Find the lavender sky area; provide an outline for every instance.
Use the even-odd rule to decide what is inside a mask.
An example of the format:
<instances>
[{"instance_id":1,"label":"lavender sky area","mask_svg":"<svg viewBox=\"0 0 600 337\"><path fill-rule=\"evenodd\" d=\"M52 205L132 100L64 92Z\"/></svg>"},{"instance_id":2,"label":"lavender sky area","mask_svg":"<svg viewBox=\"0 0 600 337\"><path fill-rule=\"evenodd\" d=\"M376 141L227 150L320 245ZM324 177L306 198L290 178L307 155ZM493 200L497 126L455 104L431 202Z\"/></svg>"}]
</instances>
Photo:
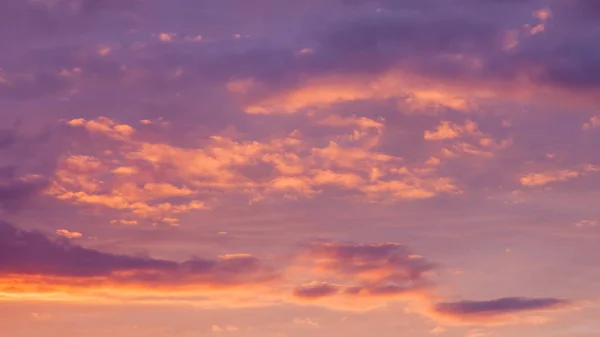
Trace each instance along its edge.
<instances>
[{"instance_id":1,"label":"lavender sky area","mask_svg":"<svg viewBox=\"0 0 600 337\"><path fill-rule=\"evenodd\" d=\"M0 11L0 335L8 337L200 337L205 336L262 337L598 337L600 329L600 0L1 0Z\"/></svg>"}]
</instances>

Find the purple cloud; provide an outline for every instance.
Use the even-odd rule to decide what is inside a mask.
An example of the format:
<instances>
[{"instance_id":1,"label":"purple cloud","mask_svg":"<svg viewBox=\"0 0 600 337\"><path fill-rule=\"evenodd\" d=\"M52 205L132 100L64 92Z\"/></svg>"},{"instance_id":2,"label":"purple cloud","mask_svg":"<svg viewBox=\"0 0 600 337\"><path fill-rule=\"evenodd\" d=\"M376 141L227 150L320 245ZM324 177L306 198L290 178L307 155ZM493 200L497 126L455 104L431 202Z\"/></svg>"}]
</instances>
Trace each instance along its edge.
<instances>
[{"instance_id":1,"label":"purple cloud","mask_svg":"<svg viewBox=\"0 0 600 337\"><path fill-rule=\"evenodd\" d=\"M338 280L342 285L335 286L325 283L297 288L294 293L296 297L312 299L341 294L352 296L386 296L416 293L429 287L425 273L433 269L436 265L419 256L411 254L407 248L401 245L391 243L363 244L332 242L317 242L310 246L307 252L302 256L312 265L310 269L315 273L316 277Z\"/></svg>"},{"instance_id":2,"label":"purple cloud","mask_svg":"<svg viewBox=\"0 0 600 337\"><path fill-rule=\"evenodd\" d=\"M459 316L491 316L517 312L543 310L554 309L564 307L570 304L570 302L562 299L550 298L534 298L510 297L484 301L464 301L439 303L435 305L435 311L441 314L445 314Z\"/></svg>"},{"instance_id":3,"label":"purple cloud","mask_svg":"<svg viewBox=\"0 0 600 337\"><path fill-rule=\"evenodd\" d=\"M0 222L0 276L16 275L27 276L39 275L51 283L54 277L88 279L93 284L137 284L147 287L208 285L219 287L261 283L275 279L277 274L255 257L247 255L226 256L218 259L204 259L196 258L182 262L108 253L75 245L65 240L52 240L41 233L21 230L6 222Z\"/></svg>"},{"instance_id":4,"label":"purple cloud","mask_svg":"<svg viewBox=\"0 0 600 337\"><path fill-rule=\"evenodd\" d=\"M338 293L339 289L335 286L328 284L320 284L322 285L306 286L299 287L294 290L294 295L297 297L307 299L316 299L333 295Z\"/></svg>"}]
</instances>

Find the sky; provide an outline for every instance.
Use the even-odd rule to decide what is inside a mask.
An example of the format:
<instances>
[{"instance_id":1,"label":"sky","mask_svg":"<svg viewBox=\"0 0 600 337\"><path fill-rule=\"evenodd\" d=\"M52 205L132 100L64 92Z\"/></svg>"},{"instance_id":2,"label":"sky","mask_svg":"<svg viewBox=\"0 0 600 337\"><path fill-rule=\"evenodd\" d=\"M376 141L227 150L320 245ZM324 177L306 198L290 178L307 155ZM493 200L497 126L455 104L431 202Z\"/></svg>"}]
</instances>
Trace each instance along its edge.
<instances>
[{"instance_id":1,"label":"sky","mask_svg":"<svg viewBox=\"0 0 600 337\"><path fill-rule=\"evenodd\" d=\"M600 337L600 151L600 0L1 0L0 9L0 335L8 337L211 337L429 337Z\"/></svg>"}]
</instances>

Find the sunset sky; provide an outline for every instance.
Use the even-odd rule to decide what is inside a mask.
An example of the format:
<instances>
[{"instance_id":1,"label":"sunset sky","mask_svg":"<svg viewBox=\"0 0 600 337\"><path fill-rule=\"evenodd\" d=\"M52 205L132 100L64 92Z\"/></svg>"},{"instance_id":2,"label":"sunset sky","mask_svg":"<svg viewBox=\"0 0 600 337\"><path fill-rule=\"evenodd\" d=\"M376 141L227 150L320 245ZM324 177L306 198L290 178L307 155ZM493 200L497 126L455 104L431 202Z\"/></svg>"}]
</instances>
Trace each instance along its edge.
<instances>
[{"instance_id":1,"label":"sunset sky","mask_svg":"<svg viewBox=\"0 0 600 337\"><path fill-rule=\"evenodd\" d=\"M0 336L7 337L568 337L600 337L600 0L0 0Z\"/></svg>"}]
</instances>

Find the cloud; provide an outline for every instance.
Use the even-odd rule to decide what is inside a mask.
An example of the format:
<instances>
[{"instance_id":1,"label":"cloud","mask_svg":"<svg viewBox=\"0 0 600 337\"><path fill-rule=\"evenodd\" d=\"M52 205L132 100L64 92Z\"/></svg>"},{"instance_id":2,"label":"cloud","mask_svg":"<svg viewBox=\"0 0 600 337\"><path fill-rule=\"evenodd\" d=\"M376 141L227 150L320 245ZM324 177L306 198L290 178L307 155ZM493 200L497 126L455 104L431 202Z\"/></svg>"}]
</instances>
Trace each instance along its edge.
<instances>
[{"instance_id":1,"label":"cloud","mask_svg":"<svg viewBox=\"0 0 600 337\"><path fill-rule=\"evenodd\" d=\"M567 308L571 306L571 302L562 299L550 298L533 298L510 297L484 301L471 301L443 302L435 304L433 308L433 314L461 323L477 322L494 324L495 323L502 324L512 321L518 321L512 314L521 314L529 312L538 312L559 310ZM539 322L540 319L535 320L525 317L524 320L531 323Z\"/></svg>"},{"instance_id":2,"label":"cloud","mask_svg":"<svg viewBox=\"0 0 600 337\"><path fill-rule=\"evenodd\" d=\"M441 297L438 293L440 285L434 282L435 271L438 265L427 260L423 257L413 253L405 246L393 243L380 243L364 244L329 241L317 241L298 254L297 260L287 272L292 280L309 280L294 288L292 300L341 310L366 310L397 301L403 302L407 313L414 313L426 316L442 325L430 331L430 334L441 334L445 332L444 326L449 325L481 326L494 325L529 324L538 325L548 323L551 319L538 313L573 308L571 301L552 298L532 298L510 297L486 301L452 301L440 302Z\"/></svg>"},{"instance_id":3,"label":"cloud","mask_svg":"<svg viewBox=\"0 0 600 337\"><path fill-rule=\"evenodd\" d=\"M522 185L531 187L536 186L540 186L548 184L554 182L558 182L565 181L579 177L581 173L577 171L567 170L562 170L558 171L555 171L539 173L531 173L524 176L519 179Z\"/></svg>"},{"instance_id":4,"label":"cloud","mask_svg":"<svg viewBox=\"0 0 600 337\"><path fill-rule=\"evenodd\" d=\"M221 136L210 136L194 147L167 143L161 136L162 128L149 130L144 122L137 128L102 117L95 120L75 119L65 122L74 131L84 129L84 135L75 134L71 137L90 136L94 138L82 137L82 143L94 142L94 146L83 147L77 155L64 155L59 161L48 194L67 202L82 205L110 208L127 217L158 223L178 224L179 215L197 210L208 210L219 205L222 199L216 198L216 192L246 197L251 203L282 197L286 199L312 198L324 191L332 190L354 192L366 201L384 199L391 201L432 198L440 194L455 193L459 189L451 178L437 176L435 166L424 169L419 165L404 165L402 158L381 153L376 150L384 129L384 121L355 116L347 117L333 115L309 121L319 128L334 128L322 140L305 137L297 130L282 136L255 140L247 140Z\"/></svg>"},{"instance_id":5,"label":"cloud","mask_svg":"<svg viewBox=\"0 0 600 337\"><path fill-rule=\"evenodd\" d=\"M306 285L299 287L294 290L294 295L300 298L309 299L320 298L330 296L339 293L339 288L333 285L322 283L324 284L310 285Z\"/></svg>"},{"instance_id":6,"label":"cloud","mask_svg":"<svg viewBox=\"0 0 600 337\"><path fill-rule=\"evenodd\" d=\"M131 126L124 124L118 124L112 120L108 118L104 117L100 117L95 120L87 121L82 118L74 119L67 122L66 124L73 127L82 127L89 131L90 133L95 134L95 133L102 134L112 138L123 140L130 138L134 132L134 130Z\"/></svg>"},{"instance_id":7,"label":"cloud","mask_svg":"<svg viewBox=\"0 0 600 337\"><path fill-rule=\"evenodd\" d=\"M584 123L583 128L584 130L588 130L600 127L600 117L594 116L590 118L588 122Z\"/></svg>"},{"instance_id":8,"label":"cloud","mask_svg":"<svg viewBox=\"0 0 600 337\"><path fill-rule=\"evenodd\" d=\"M396 100L424 106L429 110L441 107L462 111L475 110L489 98L519 100L523 98L548 99L548 93L558 91L566 95L577 96L585 93L578 89L597 90L599 78L591 57L599 52L597 48L590 47L595 36L591 27L573 25L570 19L553 20L552 26L542 24L552 19L551 8L536 8L533 3L522 2L517 6L509 6L499 1L476 3L465 10L460 1L444 2L444 11L435 10L439 4L428 0L423 6L412 6L405 2L392 5L385 11L344 16L340 19L322 20L321 25L307 34L315 46L312 53L296 57L293 50L277 49L266 51L253 50L235 59L235 63L250 63L253 67L239 67L247 70L235 77L251 82L258 93L247 99L243 105L247 112L256 114L277 113L292 113L312 108L327 108L338 103L368 100ZM264 63L256 61L256 54L279 55L278 67L265 56ZM556 32L572 29L580 41L567 40ZM508 20L501 20L502 13L514 13L515 9L519 13ZM408 9L413 15L405 14Z\"/></svg>"},{"instance_id":9,"label":"cloud","mask_svg":"<svg viewBox=\"0 0 600 337\"><path fill-rule=\"evenodd\" d=\"M400 244L319 242L301 251L293 260L273 259L286 270L284 278L253 256L229 256L176 262L169 254L185 254L191 246L177 242L219 233L223 246L199 247L238 250L252 246L258 232L237 229L240 213L264 218L268 228L273 207L289 216L296 217L287 207L319 205L311 214L320 233L340 234L337 207L365 208L365 217L376 207L377 222L393 223L384 212L428 217L428 206L439 208L437 215L467 207L486 214L475 234L489 232L496 205L511 185L547 187L535 203L551 203L559 189L586 188L577 178L589 174L569 161L586 156L599 122L555 113L563 104L577 115L579 103L599 100L597 8L594 1L546 1L498 1L431 0L411 1L316 1L136 1L4 1L0 3L0 42L11 48L0 48L0 111L27 119L24 129L0 131L0 150L20 153L15 170L0 168L0 211L16 210L38 195L46 193L39 206L24 215L28 225L51 204L53 213L73 212L91 222L85 231L70 223L50 224L52 240L24 230L4 237L0 279L3 296L18 296L20 291L39 301L46 292L85 293L93 298L153 295L151 300L175 301L172 292L199 293L185 298L195 304L213 296L219 287L235 296L245 289L239 301L251 306L267 303L315 305L344 310L366 310L395 301L425 303L427 317L472 325L529 321L529 309L500 309L488 312L467 312L478 305L449 296L441 304L437 292L449 293L436 275L435 264ZM69 147L40 144L38 153L23 150L20 134L60 118L64 121L57 132ZM125 249L152 246L154 258L109 253L85 247L101 247L115 241ZM48 149L62 154L56 166L36 163ZM276 250L289 243L272 241L278 230L258 240ZM154 225L181 225L165 238ZM71 229L98 236L98 240L77 240L78 233ZM501 300L476 301L480 306L501 307ZM207 229L195 223L210 223L213 216L222 223ZM537 156L537 151L558 154L552 161ZM390 231L382 226L372 234L378 240ZM158 235L165 240L160 247L146 244ZM533 209L522 203L514 211L522 215ZM568 168L535 166L537 160ZM574 224L582 229L595 225L586 221ZM220 321L215 329L226 333L227 325ZM444 220L452 231L458 219ZM255 291L257 285L268 285L270 289ZM505 118L513 125L500 129ZM348 240L360 233L349 230ZM530 322L546 322L539 315ZM53 174L34 176L39 170ZM586 219L588 213L570 219ZM469 220L458 227L471 227Z\"/></svg>"},{"instance_id":10,"label":"cloud","mask_svg":"<svg viewBox=\"0 0 600 337\"><path fill-rule=\"evenodd\" d=\"M453 109L461 111L467 111L475 107L470 103L471 99L484 98L490 94L483 91L471 90L468 94L461 88L451 88L419 77L401 70L390 70L390 73L375 74L371 77L362 77L351 74L339 75L332 77L323 76L313 78L285 91L281 90L273 92L253 82L245 81L247 85L242 93L238 90L231 93L244 103L243 107L248 114L291 114L312 109L325 110L341 103L367 101L383 101L395 99L405 112L419 112L438 111L446 109Z\"/></svg>"},{"instance_id":11,"label":"cloud","mask_svg":"<svg viewBox=\"0 0 600 337\"><path fill-rule=\"evenodd\" d=\"M429 84L393 92L360 82L377 83L378 78L395 71L419 78L427 78L447 89L461 83L467 88L486 88L498 95L509 86L513 92L535 91L544 94L545 85L563 90L598 89L598 72L593 62L599 51L592 42L597 38L592 22L580 18L594 16L596 6L585 1L553 2L544 8L533 2L488 1L473 3L467 8L458 0L447 1L440 7L439 1L429 0L417 4L411 1L383 2L386 11L369 11L357 4L334 7L334 1L318 2L314 8L284 7L268 2L272 9L278 11L277 20L265 17L261 28L271 33L272 41L257 39L220 40L209 48L203 48L203 44L180 44L173 36L189 37L209 28L226 36L243 27L257 28L252 14L257 10L238 3L248 11L243 14L224 10L217 15L233 15L237 17L234 27L215 25L213 20L197 20L198 5L185 0L178 0L176 7L165 1L152 2L128 1L126 5L95 1L90 5L85 2L73 7L69 1L60 1L54 6L12 0L4 5L3 25L17 25L16 34L4 34L1 41L22 43L25 57L8 56L13 69L27 68L33 84L22 90L7 90L7 95L34 98L46 93L66 92L79 89L76 81L61 79L57 74L63 69L81 68L83 72L107 78L107 72L93 71L100 63L120 74L104 85L110 87L124 78L123 73L145 73L135 81L137 85L160 87L173 69L185 69L179 83L203 85L208 77L214 85L249 79L268 88L265 95L254 100L254 112L274 111L287 112L308 107L307 100L322 104L378 98L378 93L389 93L382 97L431 101L452 109L469 110L471 101L467 89L460 95L438 88L428 91ZM124 45L122 54L97 55L97 47L106 41L106 37L112 37L115 44ZM518 44L508 52L503 47L503 37L510 31L518 32ZM42 44L42 37L74 41L70 44ZM329 90L320 90L320 80L337 78L337 84L325 85ZM544 34L524 34L544 23ZM289 32L284 44L274 34L282 31ZM164 25L170 18L177 18L180 26ZM339 15L327 15L323 8L339 10ZM93 59L81 51L92 50L99 59ZM158 37L150 40L148 36L162 37L174 43L163 43ZM138 13L144 13L146 20L140 22ZM311 50L298 55L299 50ZM570 32L564 36L557 32ZM577 36L574 40L565 36Z\"/></svg>"},{"instance_id":12,"label":"cloud","mask_svg":"<svg viewBox=\"0 0 600 337\"><path fill-rule=\"evenodd\" d=\"M195 258L182 262L108 253L75 245L63 240L54 241L38 232L21 230L5 222L0 222L0 283L3 292L16 293L31 291L35 292L70 291L81 291L99 289L137 289L142 292L156 292L186 290L203 292L211 288L217 289L249 286L271 282L279 277L274 269L264 265L262 261L252 255L227 255L214 259Z\"/></svg>"},{"instance_id":13,"label":"cloud","mask_svg":"<svg viewBox=\"0 0 600 337\"><path fill-rule=\"evenodd\" d=\"M597 221L595 220L582 220L574 224L578 228L584 228L597 227L598 225Z\"/></svg>"},{"instance_id":14,"label":"cloud","mask_svg":"<svg viewBox=\"0 0 600 337\"><path fill-rule=\"evenodd\" d=\"M41 299L48 295L59 296L62 300L73 301L77 299L163 301L185 300L191 303L207 301L207 305L227 305L258 306L288 303L308 303L341 310L365 310L396 301L405 301L414 311L443 323L468 325L509 324L542 324L549 320L541 316L523 316L519 314L563 309L571 306L571 302L559 299L504 298L486 301L437 302L436 287L432 281L432 272L436 266L419 255L413 254L404 246L392 243L378 243L364 244L323 241L312 243L291 259L266 261L249 254L225 254L213 259L193 258L182 262L149 257L109 253L76 245L67 239L78 237L74 232L63 230L57 232L61 237L53 240L38 232L19 229L5 222L0 222L0 291L5 297L35 296ZM294 288L292 294L286 293L304 279L312 280ZM216 332L233 331L220 325ZM286 270L274 267L276 261ZM431 333L440 333L439 328ZM54 301L58 297L47 297Z\"/></svg>"},{"instance_id":15,"label":"cloud","mask_svg":"<svg viewBox=\"0 0 600 337\"><path fill-rule=\"evenodd\" d=\"M239 330L239 328L235 326L231 325L223 326L224 327L215 324L215 325L212 326L212 331L216 333L230 332L234 332Z\"/></svg>"},{"instance_id":16,"label":"cloud","mask_svg":"<svg viewBox=\"0 0 600 337\"><path fill-rule=\"evenodd\" d=\"M410 296L425 289L430 285L425 275L433 269L435 265L413 254L404 246L392 243L370 244L360 244L336 242L315 242L300 258L304 272L315 279L328 280L333 280L333 284L314 282L295 288L294 295L305 300L326 298L338 295L349 297L375 297L379 296L391 298L395 296Z\"/></svg>"},{"instance_id":17,"label":"cloud","mask_svg":"<svg viewBox=\"0 0 600 337\"><path fill-rule=\"evenodd\" d=\"M425 140L436 141L454 139L461 137L468 136L482 136L482 134L479 130L477 124L469 120L466 120L464 126L451 123L448 121L442 121L438 127L433 131L425 130L424 138Z\"/></svg>"},{"instance_id":18,"label":"cloud","mask_svg":"<svg viewBox=\"0 0 600 337\"><path fill-rule=\"evenodd\" d=\"M68 230L64 229L60 229L56 231L56 234L63 236L70 239L80 238L83 236L82 233L76 232L72 232Z\"/></svg>"},{"instance_id":19,"label":"cloud","mask_svg":"<svg viewBox=\"0 0 600 337\"><path fill-rule=\"evenodd\" d=\"M296 317L293 321L294 324L299 325L313 327L319 327L319 322L316 320L312 318L308 317L303 318Z\"/></svg>"}]
</instances>

